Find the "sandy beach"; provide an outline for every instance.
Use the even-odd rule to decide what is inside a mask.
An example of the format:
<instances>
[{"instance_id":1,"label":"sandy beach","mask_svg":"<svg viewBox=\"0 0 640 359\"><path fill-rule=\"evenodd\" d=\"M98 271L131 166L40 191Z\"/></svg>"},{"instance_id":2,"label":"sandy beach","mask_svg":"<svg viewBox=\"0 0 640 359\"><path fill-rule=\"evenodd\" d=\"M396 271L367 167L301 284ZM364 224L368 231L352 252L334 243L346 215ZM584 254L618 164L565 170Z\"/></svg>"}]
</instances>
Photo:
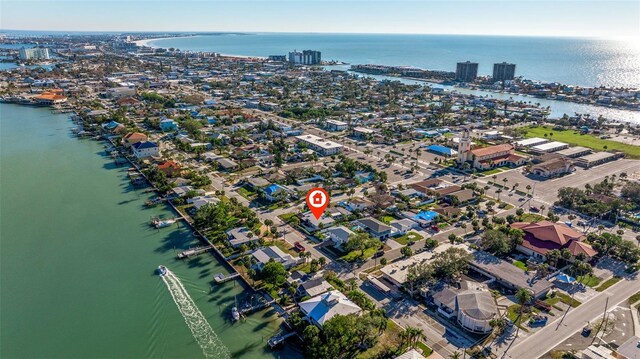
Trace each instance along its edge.
<instances>
[{"instance_id":1,"label":"sandy beach","mask_svg":"<svg viewBox=\"0 0 640 359\"><path fill-rule=\"evenodd\" d=\"M171 39L193 37L191 36L178 36L174 37L165 37L153 38L138 40L134 41L135 44L139 46L144 46L148 47L159 48L159 46L156 46L150 45L151 42L161 40Z\"/></svg>"}]
</instances>

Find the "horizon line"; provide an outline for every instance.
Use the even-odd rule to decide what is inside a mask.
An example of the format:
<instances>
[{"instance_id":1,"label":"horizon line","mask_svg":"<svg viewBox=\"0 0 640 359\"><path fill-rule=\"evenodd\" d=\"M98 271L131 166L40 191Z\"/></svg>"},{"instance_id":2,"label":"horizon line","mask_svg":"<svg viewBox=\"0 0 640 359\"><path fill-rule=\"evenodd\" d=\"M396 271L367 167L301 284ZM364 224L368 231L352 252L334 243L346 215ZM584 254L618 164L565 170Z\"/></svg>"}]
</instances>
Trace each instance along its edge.
<instances>
[{"instance_id":1,"label":"horizon line","mask_svg":"<svg viewBox=\"0 0 640 359\"><path fill-rule=\"evenodd\" d=\"M74 33L120 33L143 34L185 34L199 35L203 36L209 34L243 34L247 35L266 34L312 34L343 35L430 35L453 36L484 36L507 37L529 37L552 38L570 38L589 39L612 40L635 39L634 35L612 37L593 35L562 35L540 34L502 34L480 33L424 33L402 32L334 32L312 31L303 31L299 32L293 31L251 31L243 30L239 31L229 30L202 30L198 31L190 30L64 30L4 29L0 28L0 32L10 31L37 32Z\"/></svg>"}]
</instances>

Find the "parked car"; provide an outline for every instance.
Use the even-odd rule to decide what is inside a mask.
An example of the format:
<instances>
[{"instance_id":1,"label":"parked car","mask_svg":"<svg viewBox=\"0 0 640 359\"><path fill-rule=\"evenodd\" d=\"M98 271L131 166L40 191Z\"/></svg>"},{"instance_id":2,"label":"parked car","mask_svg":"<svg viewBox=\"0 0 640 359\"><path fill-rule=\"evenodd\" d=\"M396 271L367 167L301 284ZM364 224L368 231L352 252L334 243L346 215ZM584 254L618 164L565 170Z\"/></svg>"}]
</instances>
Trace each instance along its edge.
<instances>
[{"instance_id":1,"label":"parked car","mask_svg":"<svg viewBox=\"0 0 640 359\"><path fill-rule=\"evenodd\" d=\"M530 207L530 211L533 212L540 212L540 209L537 207Z\"/></svg>"},{"instance_id":2,"label":"parked car","mask_svg":"<svg viewBox=\"0 0 640 359\"><path fill-rule=\"evenodd\" d=\"M374 254L374 258L382 257L384 255L384 251L382 250L379 251Z\"/></svg>"},{"instance_id":3,"label":"parked car","mask_svg":"<svg viewBox=\"0 0 640 359\"><path fill-rule=\"evenodd\" d=\"M295 242L294 245L295 249L300 252L304 252L306 250L304 246L299 242Z\"/></svg>"},{"instance_id":4,"label":"parked car","mask_svg":"<svg viewBox=\"0 0 640 359\"><path fill-rule=\"evenodd\" d=\"M437 225L433 225L429 228L432 230L436 232L439 232L440 230L440 229Z\"/></svg>"}]
</instances>

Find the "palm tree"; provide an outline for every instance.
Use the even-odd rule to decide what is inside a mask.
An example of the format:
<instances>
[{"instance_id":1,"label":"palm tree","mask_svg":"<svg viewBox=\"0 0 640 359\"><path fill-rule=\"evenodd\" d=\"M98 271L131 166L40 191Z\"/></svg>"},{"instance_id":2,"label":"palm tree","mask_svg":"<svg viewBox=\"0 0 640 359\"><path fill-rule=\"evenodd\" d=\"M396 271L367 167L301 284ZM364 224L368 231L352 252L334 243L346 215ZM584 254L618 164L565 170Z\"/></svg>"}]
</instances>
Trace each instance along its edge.
<instances>
[{"instance_id":1,"label":"palm tree","mask_svg":"<svg viewBox=\"0 0 640 359\"><path fill-rule=\"evenodd\" d=\"M529 193L532 188L532 187L531 185L527 185L525 188L527 189L527 195L529 195Z\"/></svg>"},{"instance_id":2,"label":"palm tree","mask_svg":"<svg viewBox=\"0 0 640 359\"><path fill-rule=\"evenodd\" d=\"M448 357L451 359L460 359L460 354L457 350L456 352L454 352Z\"/></svg>"},{"instance_id":3,"label":"palm tree","mask_svg":"<svg viewBox=\"0 0 640 359\"><path fill-rule=\"evenodd\" d=\"M521 316L525 305L531 301L533 297L530 292L526 289L525 288L521 288L516 292L515 297L517 301L520 306L519 311L519 316Z\"/></svg>"}]
</instances>

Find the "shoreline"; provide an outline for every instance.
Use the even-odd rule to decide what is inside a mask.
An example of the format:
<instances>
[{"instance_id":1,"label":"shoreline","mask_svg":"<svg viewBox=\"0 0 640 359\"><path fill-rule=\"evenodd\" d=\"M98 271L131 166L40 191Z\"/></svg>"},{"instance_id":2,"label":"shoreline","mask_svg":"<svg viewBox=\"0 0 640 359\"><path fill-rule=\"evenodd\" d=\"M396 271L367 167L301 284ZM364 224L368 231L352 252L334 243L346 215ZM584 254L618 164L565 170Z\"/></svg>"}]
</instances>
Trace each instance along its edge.
<instances>
[{"instance_id":1,"label":"shoreline","mask_svg":"<svg viewBox=\"0 0 640 359\"><path fill-rule=\"evenodd\" d=\"M151 42L155 41L171 39L188 38L192 37L201 36L202 35L186 35L184 36L174 36L166 37L150 38L138 40L133 41L137 46L155 48L163 48L159 46L150 45Z\"/></svg>"}]
</instances>

